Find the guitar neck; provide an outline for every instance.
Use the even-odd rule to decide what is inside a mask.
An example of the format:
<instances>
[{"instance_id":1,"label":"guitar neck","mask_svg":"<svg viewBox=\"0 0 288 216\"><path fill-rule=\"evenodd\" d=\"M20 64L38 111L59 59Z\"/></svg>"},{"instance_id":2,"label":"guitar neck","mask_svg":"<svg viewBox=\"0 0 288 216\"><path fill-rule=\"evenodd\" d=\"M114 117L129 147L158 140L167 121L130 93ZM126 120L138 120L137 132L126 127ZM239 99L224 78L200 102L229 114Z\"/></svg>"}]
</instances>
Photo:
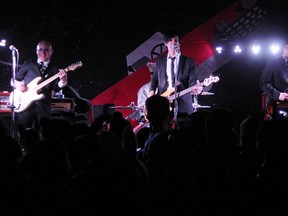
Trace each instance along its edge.
<instances>
[{"instance_id":1,"label":"guitar neck","mask_svg":"<svg viewBox=\"0 0 288 216\"><path fill-rule=\"evenodd\" d=\"M45 86L47 85L58 78L59 77L59 73L56 74L42 82L36 86L35 90L37 91L41 89ZM67 68L64 69L65 72L68 72L69 70L68 66Z\"/></svg>"},{"instance_id":2,"label":"guitar neck","mask_svg":"<svg viewBox=\"0 0 288 216\"><path fill-rule=\"evenodd\" d=\"M178 93L176 93L178 97L183 96L185 94L192 92L192 91L194 87L195 86L193 86L188 88L184 90L183 90Z\"/></svg>"},{"instance_id":3,"label":"guitar neck","mask_svg":"<svg viewBox=\"0 0 288 216\"><path fill-rule=\"evenodd\" d=\"M34 89L37 91L41 89L45 86L53 81L59 77L59 74L58 73L56 74L44 81L37 85L38 86Z\"/></svg>"}]
</instances>

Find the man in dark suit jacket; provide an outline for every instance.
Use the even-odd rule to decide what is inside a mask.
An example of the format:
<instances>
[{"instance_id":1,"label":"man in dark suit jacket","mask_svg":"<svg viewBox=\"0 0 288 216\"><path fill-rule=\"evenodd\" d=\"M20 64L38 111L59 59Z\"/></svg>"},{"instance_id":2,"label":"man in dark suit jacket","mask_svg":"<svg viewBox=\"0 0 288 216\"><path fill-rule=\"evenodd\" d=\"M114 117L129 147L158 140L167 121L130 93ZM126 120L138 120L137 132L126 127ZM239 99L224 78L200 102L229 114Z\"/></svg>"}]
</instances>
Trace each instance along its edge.
<instances>
[{"instance_id":1,"label":"man in dark suit jacket","mask_svg":"<svg viewBox=\"0 0 288 216\"><path fill-rule=\"evenodd\" d=\"M273 102L278 101L287 101L288 99L288 41L283 44L283 46L282 55L268 60L263 70L260 81L260 87L264 94L265 102L266 102L265 107L269 113L271 105L273 105Z\"/></svg>"},{"instance_id":2,"label":"man in dark suit jacket","mask_svg":"<svg viewBox=\"0 0 288 216\"><path fill-rule=\"evenodd\" d=\"M176 101L172 100L174 108L177 108L176 112L177 114L174 113L174 119L177 115L177 119L185 117L189 115L194 111L192 103L193 103L191 93L196 95L200 94L203 90L202 84L200 85L196 75L196 67L195 63L193 59L188 57L181 54L180 49L180 37L177 31L172 30L167 32L163 37L164 43L168 50L166 54L159 56L156 62L156 69L153 74L151 82L149 97L155 94L156 89L158 89L158 94L162 95L166 93L172 88L177 92L187 89L190 87L194 86L191 91L179 97L178 96Z\"/></svg>"},{"instance_id":3,"label":"man in dark suit jacket","mask_svg":"<svg viewBox=\"0 0 288 216\"><path fill-rule=\"evenodd\" d=\"M260 83L260 87L265 94L269 97L274 100L278 100L283 101L288 99L288 80L287 76L288 72L288 41L284 44L283 48L282 55L278 57L268 60L265 67L264 68L261 79Z\"/></svg>"},{"instance_id":4,"label":"man in dark suit jacket","mask_svg":"<svg viewBox=\"0 0 288 216\"><path fill-rule=\"evenodd\" d=\"M37 60L27 60L17 72L15 76L14 102L17 102L15 108L17 110L19 104L23 106L23 99L30 101L27 106L23 107L19 110L18 125L24 128L35 128L39 129L40 125L40 120L46 118L50 118L51 110L50 104L52 91L58 91L62 89L67 83L67 75L66 71L55 66L51 60L53 53L52 43L46 40L41 40L37 45L36 52L37 56ZM41 80L46 80L51 77L58 73L58 78L54 81L49 83L45 86L43 86L37 94L28 94L22 95L21 92L24 93L31 89L35 88L34 81L41 77ZM35 96L43 94L44 98L28 98L28 96Z\"/></svg>"}]
</instances>

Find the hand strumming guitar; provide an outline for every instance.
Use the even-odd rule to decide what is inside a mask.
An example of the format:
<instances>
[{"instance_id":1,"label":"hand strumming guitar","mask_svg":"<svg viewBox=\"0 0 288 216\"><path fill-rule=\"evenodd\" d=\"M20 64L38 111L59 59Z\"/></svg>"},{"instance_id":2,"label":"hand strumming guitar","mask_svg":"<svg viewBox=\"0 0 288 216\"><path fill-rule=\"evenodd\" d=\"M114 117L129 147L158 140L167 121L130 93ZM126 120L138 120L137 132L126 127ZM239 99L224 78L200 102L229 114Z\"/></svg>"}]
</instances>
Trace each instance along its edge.
<instances>
[{"instance_id":1,"label":"hand strumming guitar","mask_svg":"<svg viewBox=\"0 0 288 216\"><path fill-rule=\"evenodd\" d=\"M280 92L279 99L281 101L283 101L288 100L288 93L282 92L281 94Z\"/></svg>"},{"instance_id":2,"label":"hand strumming guitar","mask_svg":"<svg viewBox=\"0 0 288 216\"><path fill-rule=\"evenodd\" d=\"M24 82L15 80L15 88L20 91L23 92L27 91L27 86Z\"/></svg>"}]
</instances>

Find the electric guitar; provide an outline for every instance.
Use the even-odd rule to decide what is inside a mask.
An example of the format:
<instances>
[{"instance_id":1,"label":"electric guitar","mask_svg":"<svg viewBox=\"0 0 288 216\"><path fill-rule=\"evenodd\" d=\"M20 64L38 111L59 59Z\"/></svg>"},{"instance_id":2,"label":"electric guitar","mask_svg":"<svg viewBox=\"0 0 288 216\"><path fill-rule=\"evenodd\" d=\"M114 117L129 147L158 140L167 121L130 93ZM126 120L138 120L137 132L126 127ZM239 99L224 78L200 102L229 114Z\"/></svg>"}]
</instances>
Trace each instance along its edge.
<instances>
[{"instance_id":1,"label":"electric guitar","mask_svg":"<svg viewBox=\"0 0 288 216\"><path fill-rule=\"evenodd\" d=\"M193 91L198 85L207 86L211 84L211 83L215 83L219 81L220 80L218 76L212 76L212 75L205 79L200 83L190 87L179 92L175 93L175 87L169 89L163 93L162 92L161 96L165 97L170 101L172 101L176 96L176 98L184 95Z\"/></svg>"},{"instance_id":2,"label":"electric guitar","mask_svg":"<svg viewBox=\"0 0 288 216\"><path fill-rule=\"evenodd\" d=\"M59 73L56 74L47 79L42 82L41 83L42 77L37 77L30 82L27 86L27 91L23 92L17 89L14 89L11 93L9 99L11 105L14 105L14 111L18 113L25 111L32 103L45 97L45 95L43 94L38 94L38 93L42 88L50 83L59 77ZM64 69L65 72L72 71L82 66L82 62L80 61L78 62L73 64Z\"/></svg>"}]
</instances>

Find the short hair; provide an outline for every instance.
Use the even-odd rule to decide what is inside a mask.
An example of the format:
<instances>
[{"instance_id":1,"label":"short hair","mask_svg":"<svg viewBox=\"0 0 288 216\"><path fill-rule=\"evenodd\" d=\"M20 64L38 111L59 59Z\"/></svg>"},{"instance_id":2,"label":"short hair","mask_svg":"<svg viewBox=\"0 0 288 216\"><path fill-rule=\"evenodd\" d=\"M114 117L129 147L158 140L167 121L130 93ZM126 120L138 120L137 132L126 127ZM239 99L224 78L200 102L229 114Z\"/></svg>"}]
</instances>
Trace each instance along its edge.
<instances>
[{"instance_id":1,"label":"short hair","mask_svg":"<svg viewBox=\"0 0 288 216\"><path fill-rule=\"evenodd\" d=\"M164 34L163 39L164 43L170 42L169 41L170 39L175 37L179 37L180 40L180 35L177 30L171 30L173 29L166 31Z\"/></svg>"},{"instance_id":2,"label":"short hair","mask_svg":"<svg viewBox=\"0 0 288 216\"><path fill-rule=\"evenodd\" d=\"M168 99L159 95L154 95L150 97L145 101L145 103L147 111L147 117L150 122L159 121L161 122L165 120L169 117L170 109L170 103Z\"/></svg>"}]
</instances>

